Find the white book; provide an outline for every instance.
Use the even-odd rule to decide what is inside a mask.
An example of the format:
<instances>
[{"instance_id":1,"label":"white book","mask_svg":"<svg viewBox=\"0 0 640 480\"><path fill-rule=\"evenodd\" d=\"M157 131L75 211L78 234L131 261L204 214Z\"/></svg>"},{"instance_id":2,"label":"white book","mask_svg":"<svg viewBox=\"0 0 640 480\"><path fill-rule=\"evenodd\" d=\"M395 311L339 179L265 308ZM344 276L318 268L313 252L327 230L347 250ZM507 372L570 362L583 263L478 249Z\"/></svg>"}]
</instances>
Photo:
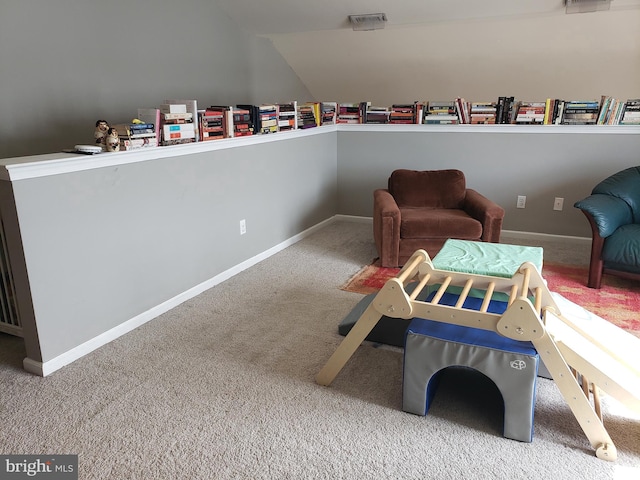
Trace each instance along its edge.
<instances>
[{"instance_id":1,"label":"white book","mask_svg":"<svg viewBox=\"0 0 640 480\"><path fill-rule=\"evenodd\" d=\"M195 130L195 137L196 141L199 141L199 129L195 120L198 116L197 100L189 99L185 100L179 99L173 99L171 100L165 100L165 104L174 105L186 105L186 113L191 113L194 120Z\"/></svg>"}]
</instances>

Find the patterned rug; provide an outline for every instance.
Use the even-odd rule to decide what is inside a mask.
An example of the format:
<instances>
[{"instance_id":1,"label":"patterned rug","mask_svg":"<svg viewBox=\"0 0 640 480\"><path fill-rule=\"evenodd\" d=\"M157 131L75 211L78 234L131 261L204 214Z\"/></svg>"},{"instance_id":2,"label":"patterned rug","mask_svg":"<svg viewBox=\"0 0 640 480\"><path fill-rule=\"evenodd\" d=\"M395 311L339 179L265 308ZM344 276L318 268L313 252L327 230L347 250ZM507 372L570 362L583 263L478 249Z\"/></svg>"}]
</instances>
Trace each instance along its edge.
<instances>
[{"instance_id":1,"label":"patterned rug","mask_svg":"<svg viewBox=\"0 0 640 480\"><path fill-rule=\"evenodd\" d=\"M588 288L586 284L588 273L587 268L582 266L564 265L545 262L543 268L543 277L547 280L549 288L552 292L557 292L569 300L635 335L640 337L640 283L608 275L603 276L602 286L600 290ZM377 258L372 264L364 267L346 283L340 289L347 291L362 294L376 293L388 279L396 275L400 269L381 267Z\"/></svg>"}]
</instances>

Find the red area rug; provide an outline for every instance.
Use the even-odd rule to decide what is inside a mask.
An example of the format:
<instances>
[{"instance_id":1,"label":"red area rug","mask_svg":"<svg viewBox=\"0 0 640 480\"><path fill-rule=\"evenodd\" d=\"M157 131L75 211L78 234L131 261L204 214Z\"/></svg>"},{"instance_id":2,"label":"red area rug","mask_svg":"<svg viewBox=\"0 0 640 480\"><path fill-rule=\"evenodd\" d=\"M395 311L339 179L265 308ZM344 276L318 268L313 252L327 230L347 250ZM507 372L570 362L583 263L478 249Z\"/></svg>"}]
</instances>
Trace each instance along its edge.
<instances>
[{"instance_id":1,"label":"red area rug","mask_svg":"<svg viewBox=\"0 0 640 480\"><path fill-rule=\"evenodd\" d=\"M598 290L586 287L588 272L587 267L556 264L545 262L543 268L543 277L547 280L550 291L559 293L564 297L640 338L640 283L608 275L603 275L602 288ZM347 291L362 294L370 294L378 291L388 279L396 275L400 269L380 267L377 259L370 265L366 266L350 279L341 289Z\"/></svg>"}]
</instances>

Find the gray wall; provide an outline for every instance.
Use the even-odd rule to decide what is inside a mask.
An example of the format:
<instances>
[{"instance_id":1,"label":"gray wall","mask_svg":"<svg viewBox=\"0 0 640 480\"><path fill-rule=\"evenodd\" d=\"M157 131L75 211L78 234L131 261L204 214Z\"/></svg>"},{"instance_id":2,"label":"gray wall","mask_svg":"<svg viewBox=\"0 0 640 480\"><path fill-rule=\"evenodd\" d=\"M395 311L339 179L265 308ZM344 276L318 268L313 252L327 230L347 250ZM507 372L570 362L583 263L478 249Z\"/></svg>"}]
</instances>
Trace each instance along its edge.
<instances>
[{"instance_id":1,"label":"gray wall","mask_svg":"<svg viewBox=\"0 0 640 480\"><path fill-rule=\"evenodd\" d=\"M0 158L55 152L79 143L92 143L95 120L103 118L112 123L126 122L135 117L138 107L156 107L168 98L194 98L203 108L212 104L262 103L293 100L304 101L313 99L307 89L269 41L244 33L210 0L112 0L105 2L77 0L0 1Z\"/></svg>"},{"instance_id":2,"label":"gray wall","mask_svg":"<svg viewBox=\"0 0 640 480\"><path fill-rule=\"evenodd\" d=\"M473 131L474 126L458 126L437 131L420 131L419 127L410 132L394 133L391 126L379 129L368 126L338 133L338 213L370 217L372 213L372 193L375 188L386 188L389 175L396 168L424 170L446 168L456 168L465 172L468 186L477 190L505 208L506 212L503 228L509 230L586 237L590 237L590 231L583 215L572 204L589 194L597 182L623 168L640 164L640 135L638 130L623 134L623 127L583 127L582 133L563 133L571 130L562 126L530 127L531 133L517 133L513 126L493 127ZM517 195L527 195L526 209L515 209ZM564 210L559 212L552 209L555 197L564 197Z\"/></svg>"},{"instance_id":3,"label":"gray wall","mask_svg":"<svg viewBox=\"0 0 640 480\"><path fill-rule=\"evenodd\" d=\"M46 362L169 300L333 216L336 210L336 135L330 131L326 134L296 137L281 133L283 140L114 166L15 181L13 189L32 302L32 311L22 311L28 353L30 360ZM240 236L238 222L246 218L247 234ZM12 257L21 258L14 243Z\"/></svg>"}]
</instances>

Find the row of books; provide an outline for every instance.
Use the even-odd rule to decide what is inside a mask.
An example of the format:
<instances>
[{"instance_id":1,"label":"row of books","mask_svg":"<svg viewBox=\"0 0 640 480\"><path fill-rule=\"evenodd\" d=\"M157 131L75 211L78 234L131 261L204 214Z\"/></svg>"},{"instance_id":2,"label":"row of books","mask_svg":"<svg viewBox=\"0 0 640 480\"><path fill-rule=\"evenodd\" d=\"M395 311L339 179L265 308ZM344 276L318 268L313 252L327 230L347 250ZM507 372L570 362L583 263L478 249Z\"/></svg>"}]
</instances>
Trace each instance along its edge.
<instances>
[{"instance_id":1,"label":"row of books","mask_svg":"<svg viewBox=\"0 0 640 480\"><path fill-rule=\"evenodd\" d=\"M257 105L241 104L234 106L212 106L198 112L198 117L200 125L200 140L205 141L259 134L266 134L290 130L310 128L335 122L335 116L336 104L331 104L316 102L307 102L299 105L296 101L290 103Z\"/></svg>"},{"instance_id":2,"label":"row of books","mask_svg":"<svg viewBox=\"0 0 640 480\"><path fill-rule=\"evenodd\" d=\"M118 134L118 140L120 144L119 150L132 150L147 147L154 147L159 145L156 130L156 123L135 122L137 123L124 123L113 125L113 126Z\"/></svg>"},{"instance_id":3,"label":"row of books","mask_svg":"<svg viewBox=\"0 0 640 480\"><path fill-rule=\"evenodd\" d=\"M195 101L168 100L157 108L142 108L138 109L136 118L133 122L114 125L118 134L121 151L134 150L162 145L170 145L195 142L200 136L198 125L194 120L197 116L196 105Z\"/></svg>"},{"instance_id":4,"label":"row of books","mask_svg":"<svg viewBox=\"0 0 640 480\"><path fill-rule=\"evenodd\" d=\"M504 96L495 101L479 102L470 102L460 97L450 101L415 102L411 104L400 104L389 107L375 107L366 102L359 104L360 115L358 120L354 113L349 122L337 123L360 123L383 124L405 123L424 124L492 124L587 125L640 125L640 99L629 99L625 101L607 96L603 96L600 101L592 100L566 100L549 98L544 101L536 102L521 101L514 98ZM351 104L355 110L355 104Z\"/></svg>"},{"instance_id":5,"label":"row of books","mask_svg":"<svg viewBox=\"0 0 640 480\"><path fill-rule=\"evenodd\" d=\"M143 148L189 143L199 140L201 134L197 120L198 116L196 102L192 100L167 100L157 108L138 108L137 117L131 122L113 125L118 134L119 144L119 150L135 150Z\"/></svg>"},{"instance_id":6,"label":"row of books","mask_svg":"<svg viewBox=\"0 0 640 480\"><path fill-rule=\"evenodd\" d=\"M235 106L217 105L198 110L196 100L167 100L158 108L139 109L136 122L116 125L120 140L120 149L125 150L231 138L260 134L267 134L334 124L517 124L542 125L640 125L640 99L629 99L625 101L608 96L602 96L599 101L591 100L587 101L552 99L536 102L519 101L513 97L501 96L496 101L480 102L470 102L460 97L454 100L405 103L384 107L371 106L371 102L346 103L332 102L291 102L259 105L241 104Z\"/></svg>"}]
</instances>

